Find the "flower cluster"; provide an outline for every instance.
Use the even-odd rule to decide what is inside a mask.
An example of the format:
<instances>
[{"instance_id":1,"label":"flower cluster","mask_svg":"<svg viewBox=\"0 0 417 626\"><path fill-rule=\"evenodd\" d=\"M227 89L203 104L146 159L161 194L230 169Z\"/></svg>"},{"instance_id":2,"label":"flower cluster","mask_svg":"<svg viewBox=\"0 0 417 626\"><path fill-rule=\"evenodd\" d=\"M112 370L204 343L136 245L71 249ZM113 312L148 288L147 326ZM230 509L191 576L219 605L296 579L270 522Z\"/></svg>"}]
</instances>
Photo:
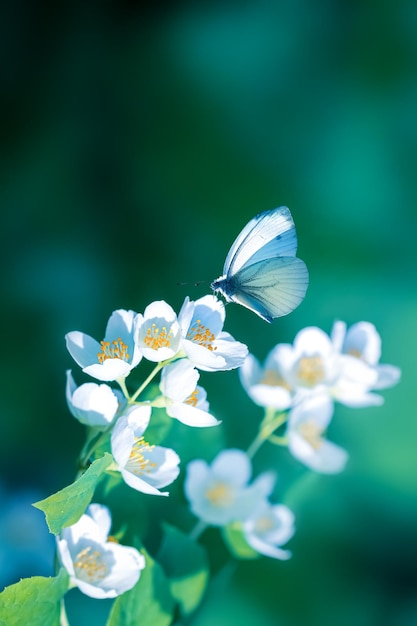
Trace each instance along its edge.
<instances>
[{"instance_id":1,"label":"flower cluster","mask_svg":"<svg viewBox=\"0 0 417 626\"><path fill-rule=\"evenodd\" d=\"M99 342L82 332L74 331L66 335L67 349L84 372L101 382L89 382L76 386L71 370L67 372L66 396L69 409L73 416L89 428L87 451L80 460L80 468L83 472L99 452L100 445L107 441L114 461L107 470L118 474L128 486L144 494L167 496L163 488L171 484L179 474L180 456L172 449L149 441L148 431L154 409L164 408L167 416L193 427L210 427L221 423L210 413L206 392L198 383L200 375L198 370L217 371L234 369L242 365L248 353L248 348L223 330L225 315L224 305L214 296L208 295L194 302L186 299L178 315L164 300L151 303L142 314L124 310L114 311L108 322L104 339ZM96 598L114 597L135 585L145 564L143 557L137 550L106 541L110 525L110 512L104 507L92 504L77 523L63 530L58 540L58 550L61 563L70 575L71 584L77 586L86 594ZM154 364L154 368L134 393L127 392L126 377L144 360ZM158 373L161 379L149 397L145 390ZM116 382L120 388L110 387L110 382Z\"/></svg>"},{"instance_id":2,"label":"flower cluster","mask_svg":"<svg viewBox=\"0 0 417 626\"><path fill-rule=\"evenodd\" d=\"M400 370L395 366L379 364L381 352L381 339L374 326L367 322L359 322L347 329L346 324L339 321L334 324L330 336L317 327L307 327L297 334L293 344L279 344L272 349L262 366L251 353L240 370L241 382L251 399L268 411L263 426L271 435L271 441L278 443L287 443L291 454L316 472L333 473L341 471L345 466L348 456L345 450L325 439L325 432L331 422L335 401L351 407L363 407L382 404L384 398L373 391L389 387L397 383L400 377ZM273 431L286 422L286 436L280 439L272 435Z\"/></svg>"},{"instance_id":3,"label":"flower cluster","mask_svg":"<svg viewBox=\"0 0 417 626\"><path fill-rule=\"evenodd\" d=\"M80 459L80 475L84 474L92 462L101 460L104 450L112 452L105 470L133 489L147 495L168 496L166 489L179 475L180 457L174 449L164 446L162 437L155 441L151 430L154 411L163 409L168 423L171 418L191 427L212 427L221 423L210 413L206 392L199 384L200 370L211 372L240 368L240 379L250 398L266 410L258 434L246 452L231 447L220 451L211 463L196 457L188 463L183 489L191 511L200 520L188 537L193 542L208 525L220 527L232 554L246 559L262 555L283 560L290 558L291 553L285 546L295 532L294 514L288 507L271 501L276 479L276 471L267 471L252 479L252 458L264 442L287 446L292 455L311 469L324 473L335 473L343 470L348 458L346 450L326 439L326 432L333 416L335 401L354 407L379 405L384 400L375 391L394 385L400 378L399 368L380 364L381 340L373 324L361 322L349 328L342 322L335 323L330 336L318 328L308 327L298 333L293 344L279 344L269 354L263 365L240 343L224 330L225 306L212 294L193 302L187 298L178 314L164 301L153 302L141 313L117 309L110 317L103 340L99 342L81 332L70 332L66 337L68 351L84 372L97 380L76 386L71 370L67 372L66 398L71 414L88 428L87 441ZM110 511L103 505L91 504L76 523L63 529L57 538L58 561L68 573L70 585L95 598L114 598L135 586L146 563L145 558L136 548L121 545L109 535L111 524ZM147 362L148 371L135 391L129 393L126 380L131 371Z\"/></svg>"},{"instance_id":4,"label":"flower cluster","mask_svg":"<svg viewBox=\"0 0 417 626\"><path fill-rule=\"evenodd\" d=\"M228 449L219 453L210 466L204 460L195 460L189 463L184 487L186 496L189 501L192 512L205 523L218 526L232 525L242 533L246 543L258 553L280 559L288 559L291 555L290 551L279 548L290 539L294 533L294 515L285 505L272 505L268 499L274 487L275 477L274 472L264 472L249 485L252 470L250 458L247 453L236 449Z\"/></svg>"},{"instance_id":5,"label":"flower cluster","mask_svg":"<svg viewBox=\"0 0 417 626\"><path fill-rule=\"evenodd\" d=\"M100 342L79 331L69 332L66 337L67 347L72 356L84 372L105 383L116 381L122 389L113 389L108 384L85 383L77 388L71 373L67 371L67 400L70 411L83 424L107 432L111 430L111 449L115 464L113 468L119 470L124 481L131 487L145 493L168 496L168 492L159 490L174 481L178 475L180 459L173 449L148 443L146 433L154 407L164 407L169 416L189 426L204 427L218 425L219 421L210 413L205 390L197 384L199 379L198 369L210 371L226 370L238 367L243 363L248 351L246 346L234 340L231 335L223 331L225 316L224 306L216 297L209 295L193 302L186 299L178 315L164 300L151 303L142 314L124 310L116 310L109 319L104 339ZM152 373L132 396L127 391L125 379L143 358L156 364ZM146 386L160 372L159 395L151 400L141 399Z\"/></svg>"}]
</instances>

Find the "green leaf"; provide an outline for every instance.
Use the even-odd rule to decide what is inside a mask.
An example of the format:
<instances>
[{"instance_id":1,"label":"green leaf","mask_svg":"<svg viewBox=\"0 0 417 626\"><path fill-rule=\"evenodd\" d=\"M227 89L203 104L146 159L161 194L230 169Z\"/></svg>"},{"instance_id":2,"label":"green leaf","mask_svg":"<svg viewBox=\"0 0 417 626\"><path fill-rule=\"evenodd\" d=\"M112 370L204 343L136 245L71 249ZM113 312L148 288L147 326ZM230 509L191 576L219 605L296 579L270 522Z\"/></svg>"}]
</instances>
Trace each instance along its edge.
<instances>
[{"instance_id":1,"label":"green leaf","mask_svg":"<svg viewBox=\"0 0 417 626\"><path fill-rule=\"evenodd\" d=\"M240 524L232 523L222 528L222 534L225 542L234 557L242 559L254 559L259 557L259 553L257 552L247 543L241 528Z\"/></svg>"},{"instance_id":2,"label":"green leaf","mask_svg":"<svg viewBox=\"0 0 417 626\"><path fill-rule=\"evenodd\" d=\"M37 626L60 626L60 600L68 589L68 575L62 568L57 577L44 577L38 576L25 579L4 589L0 596L0 626L20 626L24 625Z\"/></svg>"},{"instance_id":3,"label":"green leaf","mask_svg":"<svg viewBox=\"0 0 417 626\"><path fill-rule=\"evenodd\" d=\"M158 556L159 561L163 567L170 581L171 593L180 605L182 613L186 615L192 612L199 604L205 591L209 576L208 561L204 548L174 527L164 524L164 536Z\"/></svg>"},{"instance_id":4,"label":"green leaf","mask_svg":"<svg viewBox=\"0 0 417 626\"><path fill-rule=\"evenodd\" d=\"M144 550L146 562L145 568L142 572L139 580L135 587L117 598L113 606L106 626L137 626L142 623L154 626L169 626L172 621L174 606L174 601L170 593L168 581L160 565L149 556Z\"/></svg>"},{"instance_id":5,"label":"green leaf","mask_svg":"<svg viewBox=\"0 0 417 626\"><path fill-rule=\"evenodd\" d=\"M41 510L45 513L46 519L50 532L55 534L59 534L63 528L71 525L77 522L84 512L90 503L99 479L104 471L108 468L113 461L112 455L106 454L103 457L94 461L82 476L72 484L45 499L33 504L33 506Z\"/></svg>"}]
</instances>

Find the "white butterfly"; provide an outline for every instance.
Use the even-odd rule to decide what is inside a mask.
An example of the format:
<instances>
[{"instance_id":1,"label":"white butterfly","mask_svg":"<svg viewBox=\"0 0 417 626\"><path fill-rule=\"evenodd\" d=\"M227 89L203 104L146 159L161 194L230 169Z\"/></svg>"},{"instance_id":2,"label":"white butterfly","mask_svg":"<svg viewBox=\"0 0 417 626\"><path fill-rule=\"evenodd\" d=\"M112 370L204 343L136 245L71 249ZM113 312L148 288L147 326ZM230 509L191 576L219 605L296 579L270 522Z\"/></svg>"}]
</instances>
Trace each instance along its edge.
<instances>
[{"instance_id":1,"label":"white butterfly","mask_svg":"<svg viewBox=\"0 0 417 626\"><path fill-rule=\"evenodd\" d=\"M246 225L232 245L224 264L223 275L211 283L211 288L222 295L227 302L235 302L251 310L267 322L272 322L273 318L288 314L296 308L304 298L308 285L308 271L304 262L296 257L297 241L294 223L289 208L283 206L258 214Z\"/></svg>"}]
</instances>

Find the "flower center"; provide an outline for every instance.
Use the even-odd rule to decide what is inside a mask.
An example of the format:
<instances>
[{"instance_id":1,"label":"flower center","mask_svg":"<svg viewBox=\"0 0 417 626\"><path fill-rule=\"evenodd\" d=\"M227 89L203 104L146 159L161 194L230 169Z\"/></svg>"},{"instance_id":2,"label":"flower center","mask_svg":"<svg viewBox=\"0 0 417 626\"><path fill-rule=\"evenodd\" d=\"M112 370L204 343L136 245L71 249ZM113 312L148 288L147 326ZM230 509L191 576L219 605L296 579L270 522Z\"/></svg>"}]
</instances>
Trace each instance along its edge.
<instances>
[{"instance_id":1,"label":"flower center","mask_svg":"<svg viewBox=\"0 0 417 626\"><path fill-rule=\"evenodd\" d=\"M323 380L325 372L324 370L322 358L319 356L312 356L310 357L303 357L299 360L298 365L298 371L297 371L299 379L304 382L308 386L313 387Z\"/></svg>"},{"instance_id":2,"label":"flower center","mask_svg":"<svg viewBox=\"0 0 417 626\"><path fill-rule=\"evenodd\" d=\"M217 347L212 345L215 340L215 336L210 330L210 329L202 324L200 319L197 319L190 328L187 333L186 338L193 342L203 346L211 351L217 350Z\"/></svg>"},{"instance_id":3,"label":"flower center","mask_svg":"<svg viewBox=\"0 0 417 626\"><path fill-rule=\"evenodd\" d=\"M276 386L282 387L289 390L291 389L287 382L281 377L277 371L273 370L266 370L263 377L259 382L259 384L275 387Z\"/></svg>"},{"instance_id":4,"label":"flower center","mask_svg":"<svg viewBox=\"0 0 417 626\"><path fill-rule=\"evenodd\" d=\"M312 419L308 421L303 423L299 426L298 430L304 440L308 442L314 450L318 450L322 446L323 442L321 436L323 432L323 428L317 425Z\"/></svg>"},{"instance_id":5,"label":"flower center","mask_svg":"<svg viewBox=\"0 0 417 626\"><path fill-rule=\"evenodd\" d=\"M352 348L348 350L347 354L357 358L359 359L363 359L362 354L360 350L353 348Z\"/></svg>"},{"instance_id":6,"label":"flower center","mask_svg":"<svg viewBox=\"0 0 417 626\"><path fill-rule=\"evenodd\" d=\"M107 566L101 553L97 550L93 550L91 546L87 546L78 553L74 562L74 567L77 577L81 580L92 583L102 580L107 576Z\"/></svg>"},{"instance_id":7,"label":"flower center","mask_svg":"<svg viewBox=\"0 0 417 626\"><path fill-rule=\"evenodd\" d=\"M120 337L118 339L111 341L113 342L101 340L100 344L103 350L97 354L98 360L101 365L105 360L112 358L112 359L116 358L128 362L130 357L127 351L129 347L124 343Z\"/></svg>"},{"instance_id":8,"label":"flower center","mask_svg":"<svg viewBox=\"0 0 417 626\"><path fill-rule=\"evenodd\" d=\"M220 482L215 483L207 489L205 495L212 505L220 507L227 506L231 504L233 500L233 492L229 485Z\"/></svg>"},{"instance_id":9,"label":"flower center","mask_svg":"<svg viewBox=\"0 0 417 626\"><path fill-rule=\"evenodd\" d=\"M194 407L196 407L198 403L198 397L197 397L199 392L197 387L185 401L185 403L190 405Z\"/></svg>"},{"instance_id":10,"label":"flower center","mask_svg":"<svg viewBox=\"0 0 417 626\"><path fill-rule=\"evenodd\" d=\"M256 520L255 527L255 531L260 534L266 533L271 530L274 526L274 524L271 518L267 516L261 516Z\"/></svg>"},{"instance_id":11,"label":"flower center","mask_svg":"<svg viewBox=\"0 0 417 626\"><path fill-rule=\"evenodd\" d=\"M149 458L146 457L146 453L151 452L155 446L148 443L146 441L143 437L135 438L126 468L135 475L140 476L151 473L153 469L158 466L155 462L151 462Z\"/></svg>"},{"instance_id":12,"label":"flower center","mask_svg":"<svg viewBox=\"0 0 417 626\"><path fill-rule=\"evenodd\" d=\"M168 331L166 326L162 326L162 328L157 327L156 323L152 323L152 325L147 328L145 337L144 337L143 341L147 347L156 350L162 348L169 347L171 343L172 334L172 330Z\"/></svg>"}]
</instances>

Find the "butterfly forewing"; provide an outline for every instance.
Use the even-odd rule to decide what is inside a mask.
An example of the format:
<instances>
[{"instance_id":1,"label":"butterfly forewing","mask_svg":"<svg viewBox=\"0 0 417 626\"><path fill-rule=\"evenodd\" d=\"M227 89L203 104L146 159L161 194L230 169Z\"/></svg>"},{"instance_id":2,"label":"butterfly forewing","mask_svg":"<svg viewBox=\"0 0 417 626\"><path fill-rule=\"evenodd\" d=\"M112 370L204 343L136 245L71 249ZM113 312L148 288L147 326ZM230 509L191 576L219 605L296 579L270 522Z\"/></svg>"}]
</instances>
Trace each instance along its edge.
<instances>
[{"instance_id":1,"label":"butterfly forewing","mask_svg":"<svg viewBox=\"0 0 417 626\"><path fill-rule=\"evenodd\" d=\"M245 226L233 244L227 256L224 266L223 273L227 275L236 274L245 264L251 264L278 256L294 256L297 248L297 241L294 224L289 209L285 207L279 207L271 211L267 211L256 216Z\"/></svg>"}]
</instances>

